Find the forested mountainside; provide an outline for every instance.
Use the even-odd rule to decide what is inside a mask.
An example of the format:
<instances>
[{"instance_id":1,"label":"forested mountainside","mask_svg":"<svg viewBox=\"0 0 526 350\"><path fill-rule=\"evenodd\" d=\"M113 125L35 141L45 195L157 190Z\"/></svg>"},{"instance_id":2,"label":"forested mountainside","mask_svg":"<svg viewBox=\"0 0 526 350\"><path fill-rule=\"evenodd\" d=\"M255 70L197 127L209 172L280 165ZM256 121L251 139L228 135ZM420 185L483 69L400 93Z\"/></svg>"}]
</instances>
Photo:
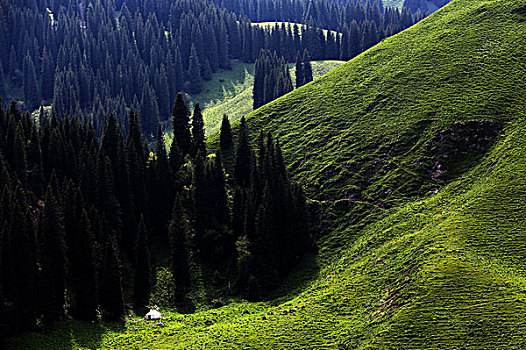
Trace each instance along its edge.
<instances>
[{"instance_id":1,"label":"forested mountainside","mask_svg":"<svg viewBox=\"0 0 526 350\"><path fill-rule=\"evenodd\" d=\"M2 114L2 172L2 219L0 261L2 272L3 308L23 307L19 316L47 332L24 333L7 340L10 349L133 348L200 348L223 349L253 348L362 349L493 349L526 347L525 305L526 179L526 80L526 0L454 0L419 23L377 44L328 74L266 104L230 126L227 116L220 132L205 140L200 107L190 111L181 93L172 108L174 141L166 150L162 124L155 145L138 132L139 116L131 114L128 134L113 116L106 117L101 141L88 118L50 116L35 120L12 104ZM99 282L99 304L95 323L86 322L74 315L75 304L52 304L78 282L64 270L52 268L77 262L52 232L68 232L71 201L70 183L87 189L88 220L107 243L94 254L95 277ZM140 320L142 314L128 313L122 323L105 322L145 306L147 280L153 283L148 303L163 312L162 324ZM19 277L38 276L39 288L10 290ZM95 169L92 177L69 171L63 159L84 164L80 169ZM39 153L46 186L38 193L32 184L38 176ZM25 302L38 292L51 296L30 309ZM115 209L122 199L136 213L130 216ZM135 241L120 241L115 232L134 233ZM190 289L181 298L180 289L190 275ZM116 311L114 299L133 302ZM148 241L161 233L167 240L154 244ZM226 267L220 264L221 253L231 257ZM65 221L51 219L55 210ZM148 278L145 272L155 270L155 278ZM84 213L78 221L86 228ZM16 259L21 252L30 259ZM11 317L2 323L13 326ZM119 227L130 224L131 232Z\"/></svg>"},{"instance_id":2,"label":"forested mountainside","mask_svg":"<svg viewBox=\"0 0 526 350\"><path fill-rule=\"evenodd\" d=\"M168 121L172 103L179 90L194 94L201 92L203 81L210 80L215 71L231 68L231 60L255 61L261 49L269 49L293 63L298 53L308 49L312 59L348 59L385 38L410 26L421 18L408 11L388 8L384 10L376 3L350 2L346 9L340 6L333 24L343 33L330 32L326 35L321 24L310 16L301 28L297 25L290 24L269 28L253 26L247 16L239 15L206 1L85 1L80 2L39 0L18 2L2 0L0 8L0 93L6 103L11 97L23 101L26 109L33 110L43 105L51 105L59 115L85 115L93 120L98 136L102 133L104 116L112 112L126 131L129 108L139 109L141 118L141 126L147 136L154 138L158 121Z\"/></svg>"},{"instance_id":3,"label":"forested mountainside","mask_svg":"<svg viewBox=\"0 0 526 350\"><path fill-rule=\"evenodd\" d=\"M34 121L28 113L22 114L13 101L7 110L0 109L0 183L1 193L0 220L2 227L0 238L0 327L3 337L40 328L48 329L67 315L79 320L96 321L100 313L103 321L121 321L126 313L126 304L136 313L143 313L150 302L154 270L166 265L151 259L150 250L154 243L169 247L156 251L169 256L170 285L167 298L160 301L187 313L196 309L190 297L206 287L213 297L237 295L256 301L266 296L313 246L306 201L301 187L290 183L279 145L270 134L260 135L257 153L250 146L243 118L237 140L232 181L226 181L221 156L232 157L234 153L233 137L227 117L222 126L221 153L207 158L202 115L198 103L192 114L179 93L173 107L174 140L167 154L162 128L159 124L155 149L150 149L140 131L139 117L133 110L129 117L130 131L126 139L113 114L106 118L102 138L98 140L93 125L84 120L44 116L44 120ZM215 293L209 283L201 280L204 268L213 268Z\"/></svg>"}]
</instances>

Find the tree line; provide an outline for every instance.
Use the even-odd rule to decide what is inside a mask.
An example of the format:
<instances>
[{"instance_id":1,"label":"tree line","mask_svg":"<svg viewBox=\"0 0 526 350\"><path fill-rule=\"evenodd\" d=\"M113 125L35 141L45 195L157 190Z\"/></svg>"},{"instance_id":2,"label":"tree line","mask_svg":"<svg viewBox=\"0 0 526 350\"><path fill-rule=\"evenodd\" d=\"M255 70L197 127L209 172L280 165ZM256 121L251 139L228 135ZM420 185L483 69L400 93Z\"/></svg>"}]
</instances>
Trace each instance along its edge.
<instances>
[{"instance_id":1,"label":"tree line","mask_svg":"<svg viewBox=\"0 0 526 350\"><path fill-rule=\"evenodd\" d=\"M275 51L273 55L269 50L261 50L260 54L255 64L254 82L253 89L253 108L256 109L273 100L293 90L294 89L288 66L284 58L277 56Z\"/></svg>"},{"instance_id":2,"label":"tree line","mask_svg":"<svg viewBox=\"0 0 526 350\"><path fill-rule=\"evenodd\" d=\"M425 14L419 10L426 7L414 5L413 2L418 0L407 0L406 3L410 3L410 9L404 4L401 10L384 6L382 0L292 0L265 0L261 1L245 0L213 0L214 3L221 5L237 14L242 14L248 17L252 22L289 22L306 24L310 21L316 22L320 28L342 32L344 25L349 26L354 19L359 24L365 20L372 21L386 30L390 26L392 31L406 28L414 23L415 18L421 19ZM434 0L443 3L449 0Z\"/></svg>"},{"instance_id":3,"label":"tree line","mask_svg":"<svg viewBox=\"0 0 526 350\"><path fill-rule=\"evenodd\" d=\"M14 98L21 90L26 108L36 110L42 103L51 104L59 115L86 115L92 119L98 136L102 135L104 116L113 113L124 130L128 129L127 118L130 108L138 109L143 133L154 139L158 122L169 120L171 104L178 92L200 93L204 81L211 79L214 72L231 67L231 60L236 59L249 63L255 62L261 49L273 50L291 64L307 48L312 59L348 59L386 37L408 27L420 18L405 10L385 9L378 3L359 2L333 3L339 9L335 21L339 26L328 25L319 15L309 15L298 24L281 24L268 28L252 25L246 11L237 14L208 1L173 0L157 1L148 0L118 1L96 0L78 3L69 1L33 0L20 3L7 0L0 0L0 93ZM320 28L336 28L339 32L325 32ZM311 2L311 6L322 6L322 2Z\"/></svg>"},{"instance_id":4,"label":"tree line","mask_svg":"<svg viewBox=\"0 0 526 350\"><path fill-rule=\"evenodd\" d=\"M269 134L261 134L254 149L244 117L235 140L227 116L223 121L220 138L220 150L214 155L208 155L204 134L202 114L198 104L191 111L179 93L172 107L173 141L167 150L163 128L159 124L155 143L150 144L140 129L140 117L134 109L129 113L127 134L112 113L105 118L102 136L98 138L92 121L74 116L70 118L44 114L35 120L28 112L22 113L14 101L0 112L0 330L3 334L52 327L53 323L66 317L90 321L102 320L119 321L130 306L139 314L148 306L158 261L151 252L153 242L158 242L169 256L175 306L185 306L196 282L195 269L222 264L234 266L234 274L222 277L224 292L254 299L263 298L312 246L306 200L301 187L291 182L284 163L280 144ZM224 156L235 159L233 170L225 172L222 160Z\"/></svg>"}]
</instances>

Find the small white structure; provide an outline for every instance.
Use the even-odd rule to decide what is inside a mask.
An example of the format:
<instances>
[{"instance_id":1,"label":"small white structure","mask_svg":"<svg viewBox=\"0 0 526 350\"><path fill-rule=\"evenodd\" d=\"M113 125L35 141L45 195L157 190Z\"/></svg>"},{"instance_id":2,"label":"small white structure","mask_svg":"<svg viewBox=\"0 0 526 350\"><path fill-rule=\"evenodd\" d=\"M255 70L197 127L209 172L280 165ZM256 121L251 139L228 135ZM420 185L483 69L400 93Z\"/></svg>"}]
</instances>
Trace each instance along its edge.
<instances>
[{"instance_id":1,"label":"small white structure","mask_svg":"<svg viewBox=\"0 0 526 350\"><path fill-rule=\"evenodd\" d=\"M150 309L150 310L144 317L145 320L160 320L161 318L162 317L160 312L156 310Z\"/></svg>"}]
</instances>

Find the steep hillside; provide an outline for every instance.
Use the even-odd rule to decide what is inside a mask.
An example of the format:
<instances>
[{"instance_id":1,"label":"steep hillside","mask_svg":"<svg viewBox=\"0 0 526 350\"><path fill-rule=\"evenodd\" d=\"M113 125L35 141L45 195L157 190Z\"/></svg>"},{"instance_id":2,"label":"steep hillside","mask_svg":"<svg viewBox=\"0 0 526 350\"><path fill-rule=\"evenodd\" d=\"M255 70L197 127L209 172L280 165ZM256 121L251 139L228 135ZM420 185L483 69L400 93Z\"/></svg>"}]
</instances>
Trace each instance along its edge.
<instances>
[{"instance_id":1,"label":"steep hillside","mask_svg":"<svg viewBox=\"0 0 526 350\"><path fill-rule=\"evenodd\" d=\"M314 274L310 280L297 273L283 287L287 294L273 301L258 303L235 301L219 309L184 315L166 312L165 328L141 322L129 322L121 328L73 323L59 325L51 335L26 336L11 344L13 348L29 349L85 347L114 348L182 348L233 349L243 348L390 349L517 349L526 347L526 221L526 80L526 0L456 0L415 26L387 40L320 79L249 114L248 122L253 137L262 129L278 135L294 178L304 183L310 195L322 209L324 219L320 228L320 252L317 260L300 270Z\"/></svg>"}]
</instances>

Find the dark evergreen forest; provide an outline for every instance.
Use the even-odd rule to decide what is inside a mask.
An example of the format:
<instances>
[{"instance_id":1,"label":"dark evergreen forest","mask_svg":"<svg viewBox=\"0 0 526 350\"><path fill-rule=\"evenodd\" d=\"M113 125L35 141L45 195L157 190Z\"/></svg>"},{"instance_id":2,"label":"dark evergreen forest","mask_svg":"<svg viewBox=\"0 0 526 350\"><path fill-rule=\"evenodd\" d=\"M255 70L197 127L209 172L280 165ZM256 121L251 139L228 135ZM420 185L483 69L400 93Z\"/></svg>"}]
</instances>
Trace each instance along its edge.
<instances>
[{"instance_id":1,"label":"dark evergreen forest","mask_svg":"<svg viewBox=\"0 0 526 350\"><path fill-rule=\"evenodd\" d=\"M160 263L150 253L153 243L167 248L173 280L173 305L183 310L191 310L191 301L186 298L194 286L196 269L213 266L227 266L214 272L218 296L238 295L254 300L264 298L313 245L309 229L306 199L301 188L290 182L279 145L270 135L260 134L256 150L249 143L249 132L243 119L235 142L226 117L221 134L221 152L207 155L201 111L197 103L192 113L179 93L172 109L172 122L177 134L167 152L160 123L154 145L150 146L140 129L140 116L132 110L128 119L129 132L125 135L116 118L111 114L105 118L102 137L98 139L92 122L84 119L44 115L41 120L33 120L28 112L22 113L14 102L6 109L0 109L0 307L0 327L7 333L48 327L67 316L82 320L96 321L100 312L103 320L119 321L129 307L141 314L149 303L150 293L156 279L155 272ZM225 172L222 160L223 156L236 160L229 174Z\"/></svg>"},{"instance_id":2,"label":"dark evergreen forest","mask_svg":"<svg viewBox=\"0 0 526 350\"><path fill-rule=\"evenodd\" d=\"M261 50L260 54L255 64L255 69L253 93L253 108L256 109L273 100L293 90L293 85L288 66L284 58L277 56L275 51L273 55L269 50Z\"/></svg>"},{"instance_id":3,"label":"dark evergreen forest","mask_svg":"<svg viewBox=\"0 0 526 350\"><path fill-rule=\"evenodd\" d=\"M52 105L58 115L85 115L93 121L96 133L100 136L104 127L104 116L113 113L124 130L128 131L127 116L131 108L138 110L143 131L150 139L154 139L158 122L169 120L171 104L178 92L200 93L203 80L209 80L217 70L230 68L232 60L255 62L261 49L273 51L290 63L294 62L298 54L307 49L312 59L349 59L383 39L410 26L423 17L408 10L384 8L381 2L338 1L226 1L219 4L205 1L175 0L158 0L104 1L29 0L21 1L0 0L0 95L6 99L17 96L25 102L23 108L34 110L43 105ZM294 21L302 25L282 24L264 28L252 25L252 21L264 20ZM321 29L332 29L336 31L326 33Z\"/></svg>"}]
</instances>

